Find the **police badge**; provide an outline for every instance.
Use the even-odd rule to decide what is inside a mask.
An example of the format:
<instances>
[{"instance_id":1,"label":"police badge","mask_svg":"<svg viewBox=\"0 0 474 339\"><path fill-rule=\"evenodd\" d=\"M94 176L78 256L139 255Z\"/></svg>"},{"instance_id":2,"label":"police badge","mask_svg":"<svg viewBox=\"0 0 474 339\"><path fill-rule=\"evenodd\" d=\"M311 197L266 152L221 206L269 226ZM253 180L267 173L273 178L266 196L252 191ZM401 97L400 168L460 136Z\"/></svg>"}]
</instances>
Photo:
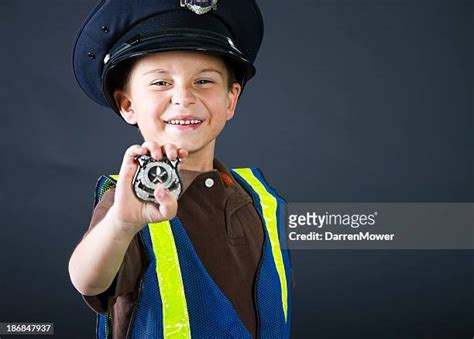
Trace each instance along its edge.
<instances>
[{"instance_id":1,"label":"police badge","mask_svg":"<svg viewBox=\"0 0 474 339\"><path fill-rule=\"evenodd\" d=\"M204 14L208 12L212 9L217 11L217 0L180 0L180 3L181 7L186 7L190 10L199 15Z\"/></svg>"},{"instance_id":2,"label":"police badge","mask_svg":"<svg viewBox=\"0 0 474 339\"><path fill-rule=\"evenodd\" d=\"M132 183L135 194L138 198L144 201L155 202L154 193L155 188L159 185L166 189L178 199L181 192L181 182L177 170L177 166L180 160L179 158L173 161L165 158L158 160L153 159L150 155L142 155L136 158L139 164L138 168Z\"/></svg>"}]
</instances>

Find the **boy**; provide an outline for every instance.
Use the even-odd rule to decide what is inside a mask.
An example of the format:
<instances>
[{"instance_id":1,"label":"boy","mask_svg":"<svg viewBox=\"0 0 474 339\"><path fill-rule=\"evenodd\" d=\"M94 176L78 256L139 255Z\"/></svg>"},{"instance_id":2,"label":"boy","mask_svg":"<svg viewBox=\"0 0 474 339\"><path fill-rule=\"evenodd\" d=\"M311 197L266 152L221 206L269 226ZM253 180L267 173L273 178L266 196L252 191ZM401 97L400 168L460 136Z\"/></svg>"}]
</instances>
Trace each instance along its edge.
<instances>
[{"instance_id":1,"label":"boy","mask_svg":"<svg viewBox=\"0 0 474 339\"><path fill-rule=\"evenodd\" d=\"M81 88L97 102L110 107L129 124L138 127L144 139L143 145L132 145L126 150L118 176L102 176L97 183L94 213L88 230L71 256L69 270L72 283L97 314L97 336L101 338L155 338L172 336L206 338L234 337L239 338L271 338L290 337L291 296L289 292L290 268L289 252L280 245L279 226L283 221L284 201L268 186L257 169L229 169L214 157L215 143L227 120L232 119L243 85L256 73L253 64L262 39L263 25L259 9L254 1L153 0L139 1L112 0L100 3L87 19L77 37L74 52L74 70ZM137 168L136 156L148 154L155 158L181 159L178 168L183 191L177 201L170 192L159 187L153 192L157 203L140 201L133 193L132 181Z\"/></svg>"}]
</instances>

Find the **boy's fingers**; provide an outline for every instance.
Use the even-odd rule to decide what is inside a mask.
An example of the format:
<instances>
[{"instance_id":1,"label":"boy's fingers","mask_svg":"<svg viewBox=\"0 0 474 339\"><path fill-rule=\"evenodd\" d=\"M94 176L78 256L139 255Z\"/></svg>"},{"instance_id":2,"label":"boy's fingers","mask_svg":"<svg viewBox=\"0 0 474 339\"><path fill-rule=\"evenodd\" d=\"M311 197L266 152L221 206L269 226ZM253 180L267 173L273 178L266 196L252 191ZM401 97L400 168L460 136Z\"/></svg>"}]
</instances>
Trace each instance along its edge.
<instances>
[{"instance_id":1,"label":"boy's fingers","mask_svg":"<svg viewBox=\"0 0 474 339\"><path fill-rule=\"evenodd\" d=\"M145 141L142 145L142 147L144 147L150 151L150 154L154 159L159 160L163 157L163 154L160 146L158 143L151 141Z\"/></svg>"},{"instance_id":2,"label":"boy's fingers","mask_svg":"<svg viewBox=\"0 0 474 339\"><path fill-rule=\"evenodd\" d=\"M155 188L154 195L156 200L159 205L159 209L161 216L161 220L169 220L173 218L176 214L177 210L177 201L169 191L165 189L161 188Z\"/></svg>"},{"instance_id":3,"label":"boy's fingers","mask_svg":"<svg viewBox=\"0 0 474 339\"><path fill-rule=\"evenodd\" d=\"M185 149L180 148L179 150L178 148L178 156L179 158L183 158L187 156L190 153Z\"/></svg>"},{"instance_id":4,"label":"boy's fingers","mask_svg":"<svg viewBox=\"0 0 474 339\"><path fill-rule=\"evenodd\" d=\"M154 159L159 160L165 156L171 160L175 160L176 158L181 157L180 158L188 156L188 151L184 149L180 149L174 144L166 144L162 146L155 142L151 141L145 141L142 146L150 151L150 154Z\"/></svg>"},{"instance_id":5,"label":"boy's fingers","mask_svg":"<svg viewBox=\"0 0 474 339\"><path fill-rule=\"evenodd\" d=\"M163 144L164 153L166 154L167 158L171 160L175 160L178 156L178 149L176 145L172 144L165 144L164 146Z\"/></svg>"},{"instance_id":6,"label":"boy's fingers","mask_svg":"<svg viewBox=\"0 0 474 339\"><path fill-rule=\"evenodd\" d=\"M146 154L147 150L139 145L132 145L125 152L122 164L120 171L119 182L128 182L131 180L135 173L138 165L135 159L136 156Z\"/></svg>"}]
</instances>

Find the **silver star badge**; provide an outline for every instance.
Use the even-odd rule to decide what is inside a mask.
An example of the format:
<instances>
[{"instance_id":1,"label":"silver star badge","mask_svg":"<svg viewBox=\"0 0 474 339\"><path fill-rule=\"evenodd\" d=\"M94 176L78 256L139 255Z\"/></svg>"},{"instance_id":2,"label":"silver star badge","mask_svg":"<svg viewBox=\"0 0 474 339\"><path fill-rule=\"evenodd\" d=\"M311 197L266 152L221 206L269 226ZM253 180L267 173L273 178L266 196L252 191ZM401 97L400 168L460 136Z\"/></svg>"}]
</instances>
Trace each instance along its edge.
<instances>
[{"instance_id":1,"label":"silver star badge","mask_svg":"<svg viewBox=\"0 0 474 339\"><path fill-rule=\"evenodd\" d=\"M180 3L181 7L186 7L193 12L199 15L204 14L208 12L212 9L213 10L217 10L217 1L219 0L180 0Z\"/></svg>"}]
</instances>

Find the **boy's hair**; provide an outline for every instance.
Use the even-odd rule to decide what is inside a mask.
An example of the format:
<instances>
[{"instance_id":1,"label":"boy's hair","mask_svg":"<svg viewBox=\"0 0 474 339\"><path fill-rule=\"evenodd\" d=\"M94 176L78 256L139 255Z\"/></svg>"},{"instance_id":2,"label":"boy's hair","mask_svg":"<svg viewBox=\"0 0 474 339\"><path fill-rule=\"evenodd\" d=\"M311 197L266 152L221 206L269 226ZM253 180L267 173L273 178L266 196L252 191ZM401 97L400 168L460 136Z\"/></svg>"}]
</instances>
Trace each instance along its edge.
<instances>
[{"instance_id":1,"label":"boy's hair","mask_svg":"<svg viewBox=\"0 0 474 339\"><path fill-rule=\"evenodd\" d=\"M114 90L125 90L126 87L130 78L131 72L135 63L144 56L136 56L123 61L116 66L108 74L106 87L109 92L113 94ZM217 56L222 59L226 68L228 76L228 89L231 90L233 83L240 83L238 75L240 72L238 64L227 58L221 56Z\"/></svg>"}]
</instances>

